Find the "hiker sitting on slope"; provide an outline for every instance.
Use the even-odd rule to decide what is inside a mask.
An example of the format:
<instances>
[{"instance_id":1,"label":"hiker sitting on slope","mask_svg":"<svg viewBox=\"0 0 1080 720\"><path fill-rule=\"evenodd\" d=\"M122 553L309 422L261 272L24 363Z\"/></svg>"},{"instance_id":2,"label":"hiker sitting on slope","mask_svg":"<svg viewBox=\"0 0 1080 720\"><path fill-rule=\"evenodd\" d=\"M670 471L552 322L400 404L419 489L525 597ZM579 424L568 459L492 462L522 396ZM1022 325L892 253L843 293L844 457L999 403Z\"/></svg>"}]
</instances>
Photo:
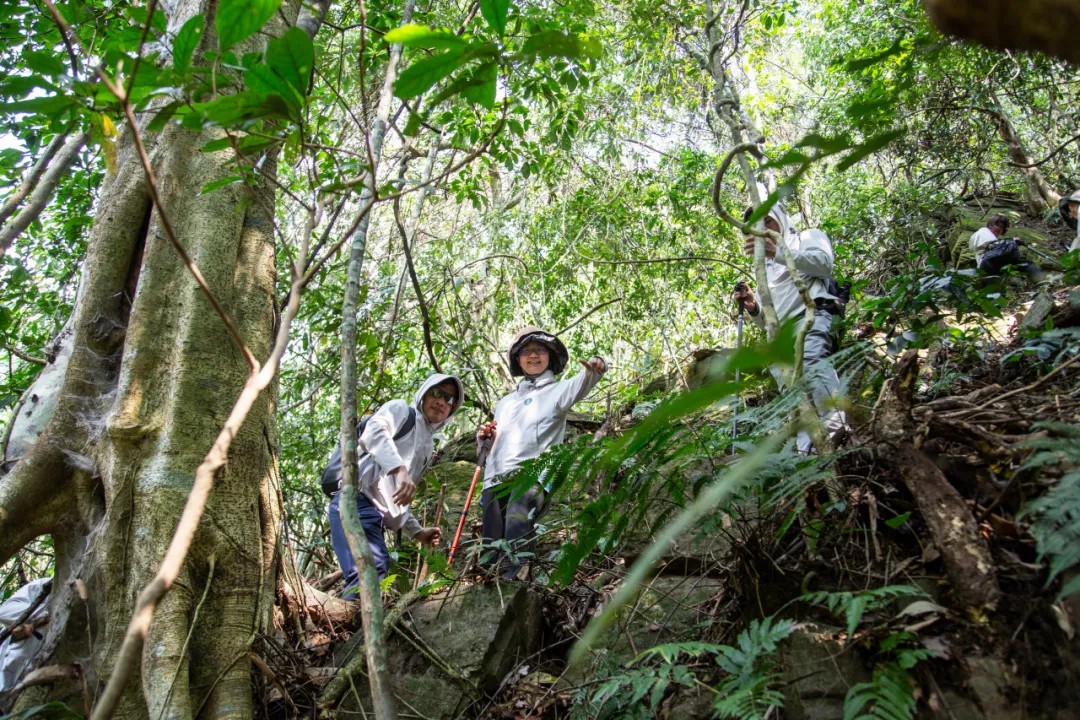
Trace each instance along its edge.
<instances>
[{"instance_id":1,"label":"hiker sitting on slope","mask_svg":"<svg viewBox=\"0 0 1080 720\"><path fill-rule=\"evenodd\" d=\"M383 530L404 530L407 535L426 545L437 544L441 533L438 527L423 528L408 509L416 490L415 482L427 468L433 455L433 433L444 425L460 406L463 399L463 386L458 377L436 373L431 375L416 394L412 404L396 399L385 403L367 420L357 448L359 494L356 509L372 552L380 579L385 578L389 569L389 555ZM356 564L347 543L339 512L339 492L334 492L329 508L329 518L333 548L344 575L346 599L355 594L358 581Z\"/></svg>"},{"instance_id":2,"label":"hiker sitting on slope","mask_svg":"<svg viewBox=\"0 0 1080 720\"><path fill-rule=\"evenodd\" d=\"M832 437L846 426L845 414L836 408L840 385L836 370L824 360L838 350L838 339L832 328L834 317L843 315L844 303L829 290L834 260L832 246L827 234L818 229L810 229L800 233L791 228L787 213L777 204L769 212L764 221L765 227L779 234L783 241L780 246L771 238L764 238L768 284L780 326L804 317L805 304L783 256L790 255L816 306L814 324L805 337L803 356L804 373L808 378L814 403L827 433ZM736 286L733 298L748 312L755 323L764 328L765 323L754 293L746 285ZM805 454L811 451L811 438L805 431L800 431L797 440L798 450ZM755 238L747 235L744 239L744 252L751 257L754 252ZM769 368L778 384L783 388L782 374L776 366ZM751 217L752 208L747 210L744 219Z\"/></svg>"},{"instance_id":3,"label":"hiker sitting on slope","mask_svg":"<svg viewBox=\"0 0 1080 720\"><path fill-rule=\"evenodd\" d=\"M513 340L508 355L511 377L524 377L515 390L501 399L495 409L494 422L483 425L477 433L478 444L487 438L495 438L486 465L482 495L484 546L501 539L524 550L533 534L536 520L544 506L545 488L538 484L523 493L509 494L508 487L513 474L525 461L536 457L564 440L567 416L573 405L585 398L607 370L605 360L597 355L580 363L585 367L572 378L560 381L555 378L567 365L569 354L562 342L555 336L535 327L525 327ZM493 567L505 579L514 579L521 565L514 558L497 555Z\"/></svg>"},{"instance_id":4,"label":"hiker sitting on slope","mask_svg":"<svg viewBox=\"0 0 1080 720\"><path fill-rule=\"evenodd\" d=\"M976 264L979 271L988 275L999 275L1007 267L1014 267L1025 273L1033 280L1038 281L1042 276L1042 271L1034 262L1022 258L1017 241L1000 237L1008 230L1010 224L1008 218L1003 215L993 215L985 227L974 232L969 239L969 246L976 256Z\"/></svg>"}]
</instances>

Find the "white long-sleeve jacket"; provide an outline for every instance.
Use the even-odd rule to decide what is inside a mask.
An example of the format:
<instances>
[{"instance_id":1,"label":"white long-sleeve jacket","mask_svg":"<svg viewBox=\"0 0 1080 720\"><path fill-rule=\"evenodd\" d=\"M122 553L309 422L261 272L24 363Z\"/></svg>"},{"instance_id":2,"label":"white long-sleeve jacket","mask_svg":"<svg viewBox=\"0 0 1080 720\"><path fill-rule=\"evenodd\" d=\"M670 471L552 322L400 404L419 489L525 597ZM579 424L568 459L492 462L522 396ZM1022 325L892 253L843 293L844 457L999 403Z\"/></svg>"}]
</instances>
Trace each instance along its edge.
<instances>
[{"instance_id":1,"label":"white long-sleeve jacket","mask_svg":"<svg viewBox=\"0 0 1080 720\"><path fill-rule=\"evenodd\" d=\"M784 255L792 256L796 268L807 283L811 299L837 299L827 291L828 283L832 273L834 257L831 241L826 233L818 229L811 229L798 233L791 228L787 215L780 207L774 207L769 213L780 225L783 244L778 244L775 258L766 258L766 274L778 320L781 325L795 317L801 317L805 310L805 305L792 277ZM764 313L759 310L757 314L751 316L755 323L764 328Z\"/></svg>"},{"instance_id":2,"label":"white long-sleeve jacket","mask_svg":"<svg viewBox=\"0 0 1080 720\"><path fill-rule=\"evenodd\" d=\"M527 379L519 383L515 390L501 399L495 409L494 418L497 424L496 437L487 461L484 478L484 490L498 483L500 477L518 468L527 460L537 457L551 447L563 443L566 430L566 418L573 405L585 398L601 379L601 374L584 369L573 377L559 382L549 369L534 379Z\"/></svg>"},{"instance_id":3,"label":"white long-sleeve jacket","mask_svg":"<svg viewBox=\"0 0 1080 720\"><path fill-rule=\"evenodd\" d=\"M412 406L416 414L414 429L395 441L393 437L407 420L410 406L404 400L392 400L382 405L369 419L360 440L360 450L366 453L358 459L358 481L360 489L382 515L385 527L393 531L402 529L411 539L423 528L411 513L408 506L401 506L392 499L397 489L395 479L388 474L397 467L405 466L413 480L417 481L430 464L433 453L433 433L443 426L460 406L464 393L462 384L457 377L441 374L432 374L415 395ZM423 414L421 405L423 397L429 389L451 380L457 385L457 401L446 421L436 424L429 423Z\"/></svg>"}]
</instances>

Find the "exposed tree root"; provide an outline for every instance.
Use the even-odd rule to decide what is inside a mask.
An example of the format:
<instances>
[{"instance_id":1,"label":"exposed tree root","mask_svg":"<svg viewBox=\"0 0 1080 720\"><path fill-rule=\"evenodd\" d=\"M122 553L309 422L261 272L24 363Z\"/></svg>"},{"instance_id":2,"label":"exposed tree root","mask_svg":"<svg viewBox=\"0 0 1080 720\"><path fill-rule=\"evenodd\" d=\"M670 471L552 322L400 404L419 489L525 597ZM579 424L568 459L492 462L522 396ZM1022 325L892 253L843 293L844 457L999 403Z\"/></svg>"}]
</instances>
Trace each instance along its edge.
<instances>
[{"instance_id":1,"label":"exposed tree root","mask_svg":"<svg viewBox=\"0 0 1080 720\"><path fill-rule=\"evenodd\" d=\"M953 591L959 601L976 611L995 607L1000 596L993 559L967 504L937 466L915 446L917 431L911 414L914 386L918 373L918 357L916 351L909 351L898 364L895 377L884 387L876 408L872 425L880 455L896 468L918 506L936 547L941 554Z\"/></svg>"}]
</instances>

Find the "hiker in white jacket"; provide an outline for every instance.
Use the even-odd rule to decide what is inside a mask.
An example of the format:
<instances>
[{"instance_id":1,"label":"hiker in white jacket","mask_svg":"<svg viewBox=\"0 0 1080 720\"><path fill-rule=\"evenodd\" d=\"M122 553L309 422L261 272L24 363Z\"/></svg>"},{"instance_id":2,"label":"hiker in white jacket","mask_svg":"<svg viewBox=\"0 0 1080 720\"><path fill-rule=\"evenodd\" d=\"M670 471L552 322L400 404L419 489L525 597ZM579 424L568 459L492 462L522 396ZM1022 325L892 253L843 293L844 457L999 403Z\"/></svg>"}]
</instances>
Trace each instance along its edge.
<instances>
[{"instance_id":1,"label":"hiker in white jacket","mask_svg":"<svg viewBox=\"0 0 1080 720\"><path fill-rule=\"evenodd\" d=\"M433 433L443 426L460 406L464 395L462 383L456 376L435 373L430 376L416 394L412 404L396 399L383 404L368 420L358 446L358 482L360 490L356 509L373 554L380 579L385 578L389 570L389 552L386 545L384 530L403 530L407 536L427 545L437 544L441 534L439 527L423 528L408 509L416 489L415 483L428 467L433 456ZM339 515L339 491L332 496L329 511L332 544L346 581L343 597L351 597L356 591L357 573L355 561L349 549Z\"/></svg>"},{"instance_id":2,"label":"hiker in white jacket","mask_svg":"<svg viewBox=\"0 0 1080 720\"><path fill-rule=\"evenodd\" d=\"M566 430L566 418L574 404L585 398L607 371L605 360L597 355L581 363L584 369L568 380L557 380L556 376L566 368L569 356L564 344L555 336L536 327L526 327L517 334L510 346L508 361L512 377L524 377L515 390L501 399L496 407L493 421L482 426L477 435L478 442L494 436L494 442L487 460L481 501L483 508L483 536L485 545L502 539L519 550L528 546L534 531L536 519L544 507L545 489L538 484L523 493L511 495L508 481L524 462L563 442ZM515 578L521 563L501 555L496 560L496 568L505 580Z\"/></svg>"},{"instance_id":3,"label":"hiker in white jacket","mask_svg":"<svg viewBox=\"0 0 1080 720\"><path fill-rule=\"evenodd\" d=\"M840 384L836 371L825 359L838 349L838 340L832 328L834 317L843 315L844 303L828 290L834 263L832 244L826 233L818 229L810 229L800 233L791 228L787 213L776 204L764 219L766 227L779 235L784 242L778 244L770 238L764 238L767 279L778 321L782 325L804 316L806 306L791 274L785 256L790 256L796 269L808 287L809 294L815 305L814 325L805 337L803 358L804 370L810 385L814 403L827 433L832 436L847 426L845 414L837 408ZM747 311L754 322L764 329L765 321L753 291L743 284L737 286L733 298ZM809 453L812 445L810 437L804 430L798 433L797 446L800 452ZM754 238L749 236L744 241L744 252L750 256L754 251ZM774 366L771 370L779 385L783 387L782 376L778 368Z\"/></svg>"}]
</instances>

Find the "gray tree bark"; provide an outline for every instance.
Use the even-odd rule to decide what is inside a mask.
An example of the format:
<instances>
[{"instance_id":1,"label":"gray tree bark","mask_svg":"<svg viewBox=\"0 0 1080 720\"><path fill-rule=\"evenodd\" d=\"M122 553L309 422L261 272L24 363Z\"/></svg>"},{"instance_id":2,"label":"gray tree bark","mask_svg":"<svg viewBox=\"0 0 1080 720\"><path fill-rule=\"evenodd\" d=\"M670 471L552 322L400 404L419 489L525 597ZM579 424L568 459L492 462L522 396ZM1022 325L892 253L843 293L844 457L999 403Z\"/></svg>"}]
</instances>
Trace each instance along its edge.
<instances>
[{"instance_id":1,"label":"gray tree bark","mask_svg":"<svg viewBox=\"0 0 1080 720\"><path fill-rule=\"evenodd\" d=\"M137 596L155 575L176 527L195 475L248 378L249 366L164 234L161 211L153 207L142 165L127 130L118 144L118 171L102 188L84 264L82 284L70 323L71 343L54 409L36 441L0 482L0 563L37 536L52 535L56 549L56 578L50 604L52 619L38 664L82 662L92 697L111 675ZM248 652L255 634L269 624L275 595L285 591L279 540L281 503L276 468L275 392L261 394L232 442L228 464L221 470L179 577L158 606L146 638L136 680L127 683L115 715L126 718L250 717L253 713ZM231 152L203 153L199 148L222 133L170 126L146 140L166 216L253 355L266 358L274 342L275 316L274 194L270 184L229 186L205 195L198 188L233 173ZM73 681L24 691L19 707L54 698L82 708L80 683ZM287 2L263 33L282 33L287 18L295 18L299 2ZM213 18L211 1L176 4L169 11ZM274 157L266 157L261 175L274 176ZM265 41L266 34L252 38L250 50ZM209 27L202 42L215 42Z\"/></svg>"}]
</instances>

